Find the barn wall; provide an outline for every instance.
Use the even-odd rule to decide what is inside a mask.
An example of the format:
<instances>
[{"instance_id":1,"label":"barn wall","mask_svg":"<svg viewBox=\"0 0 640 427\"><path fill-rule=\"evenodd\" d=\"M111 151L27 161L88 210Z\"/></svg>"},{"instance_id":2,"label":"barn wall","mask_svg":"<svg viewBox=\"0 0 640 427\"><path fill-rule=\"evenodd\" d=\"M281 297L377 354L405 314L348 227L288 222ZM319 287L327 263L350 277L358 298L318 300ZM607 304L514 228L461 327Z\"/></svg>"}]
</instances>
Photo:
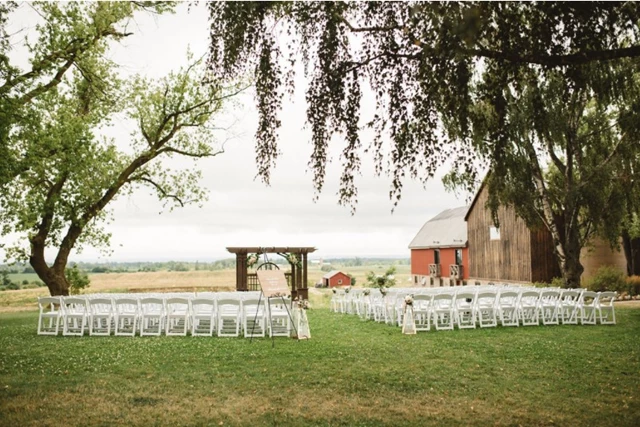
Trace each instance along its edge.
<instances>
[{"instance_id":1,"label":"barn wall","mask_svg":"<svg viewBox=\"0 0 640 427\"><path fill-rule=\"evenodd\" d=\"M411 274L414 275L427 276L429 273L429 264L432 264L434 259L434 253L433 249L411 249Z\"/></svg>"},{"instance_id":2,"label":"barn wall","mask_svg":"<svg viewBox=\"0 0 640 427\"><path fill-rule=\"evenodd\" d=\"M523 221L517 217L514 210L500 207L498 211L498 216L500 223L500 240L490 240L489 229L493 224L490 211L485 208L488 196L488 189L483 186L468 217L469 276L473 278L501 281L507 281L530 282L532 278L531 261L531 234Z\"/></svg>"},{"instance_id":3,"label":"barn wall","mask_svg":"<svg viewBox=\"0 0 640 427\"><path fill-rule=\"evenodd\" d=\"M532 282L543 282L550 283L553 278L562 276L560 268L554 252L553 241L550 232L545 228L541 228L536 230L531 231L531 256L532 278Z\"/></svg>"},{"instance_id":4,"label":"barn wall","mask_svg":"<svg viewBox=\"0 0 640 427\"><path fill-rule=\"evenodd\" d=\"M350 286L351 282L351 281L350 277L343 273L338 273L333 276L329 278L329 287L348 286Z\"/></svg>"}]
</instances>

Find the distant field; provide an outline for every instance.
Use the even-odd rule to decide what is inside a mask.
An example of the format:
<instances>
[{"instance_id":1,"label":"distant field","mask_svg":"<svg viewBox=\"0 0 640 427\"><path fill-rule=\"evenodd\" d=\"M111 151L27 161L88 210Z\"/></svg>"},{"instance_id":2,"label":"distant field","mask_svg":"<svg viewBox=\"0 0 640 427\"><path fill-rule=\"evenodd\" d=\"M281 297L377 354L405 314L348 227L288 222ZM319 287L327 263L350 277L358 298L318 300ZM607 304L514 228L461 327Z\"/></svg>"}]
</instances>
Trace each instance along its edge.
<instances>
[{"instance_id":1,"label":"distant field","mask_svg":"<svg viewBox=\"0 0 640 427\"><path fill-rule=\"evenodd\" d=\"M225 291L235 289L235 268L215 271L195 271L179 272L173 271L114 273L101 273L89 274L91 284L85 293L141 292L154 291L158 292L185 291L208 289L214 291ZM37 297L49 295L46 287L40 288L0 292L0 311L19 311L32 309L36 307ZM374 265L353 267L337 268L346 273L352 274L356 279L356 286L363 286L366 282L366 276L368 272L373 271L377 274L381 274L388 269L390 265ZM401 265L396 267L397 286L402 287L411 286L410 275L410 265ZM311 267L308 271L308 285L312 289L326 272L321 271L318 267ZM24 279L31 281L38 279L36 274L14 274L9 277L15 282L21 283ZM321 298L316 302L322 305L326 303L324 293L318 291L315 296Z\"/></svg>"},{"instance_id":2,"label":"distant field","mask_svg":"<svg viewBox=\"0 0 640 427\"><path fill-rule=\"evenodd\" d=\"M37 280L40 280L36 273L19 273L17 274L10 274L9 273L8 278L14 282L21 284L24 280L26 280L30 283Z\"/></svg>"}]
</instances>

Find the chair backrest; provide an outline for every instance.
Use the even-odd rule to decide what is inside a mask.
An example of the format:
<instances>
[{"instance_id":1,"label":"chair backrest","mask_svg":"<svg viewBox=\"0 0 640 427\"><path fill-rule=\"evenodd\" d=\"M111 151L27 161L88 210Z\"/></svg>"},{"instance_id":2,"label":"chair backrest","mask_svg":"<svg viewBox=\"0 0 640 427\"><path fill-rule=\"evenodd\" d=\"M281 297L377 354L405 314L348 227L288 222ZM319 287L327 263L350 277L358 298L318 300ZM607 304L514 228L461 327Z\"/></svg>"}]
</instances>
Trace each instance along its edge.
<instances>
[{"instance_id":1,"label":"chair backrest","mask_svg":"<svg viewBox=\"0 0 640 427\"><path fill-rule=\"evenodd\" d=\"M108 298L93 298L88 300L89 308L92 313L108 313L113 311L113 300Z\"/></svg>"},{"instance_id":2,"label":"chair backrest","mask_svg":"<svg viewBox=\"0 0 640 427\"><path fill-rule=\"evenodd\" d=\"M222 298L217 300L217 304L218 308L227 307L235 307L240 308L241 304L241 300L240 299L230 298Z\"/></svg>"},{"instance_id":3,"label":"chair backrest","mask_svg":"<svg viewBox=\"0 0 640 427\"><path fill-rule=\"evenodd\" d=\"M212 298L195 298L189 300L190 308L192 313L205 314L212 314L215 312L216 300Z\"/></svg>"},{"instance_id":4,"label":"chair backrest","mask_svg":"<svg viewBox=\"0 0 640 427\"><path fill-rule=\"evenodd\" d=\"M479 291L476 296L477 302L479 304L487 305L492 304L494 304L497 298L498 293L497 295L496 291L490 290L486 290L488 291Z\"/></svg>"},{"instance_id":5,"label":"chair backrest","mask_svg":"<svg viewBox=\"0 0 640 427\"><path fill-rule=\"evenodd\" d=\"M139 305L139 300L134 298L126 297L128 298L114 298L114 305L116 312L121 314L124 313L137 313Z\"/></svg>"},{"instance_id":6,"label":"chair backrest","mask_svg":"<svg viewBox=\"0 0 640 427\"><path fill-rule=\"evenodd\" d=\"M467 291L461 291L463 292L458 292L455 297L455 302L456 306L460 306L468 303L473 304L475 303L477 295L475 292Z\"/></svg>"},{"instance_id":7,"label":"chair backrest","mask_svg":"<svg viewBox=\"0 0 640 427\"><path fill-rule=\"evenodd\" d=\"M600 292L598 296L598 303L602 306L610 306L612 307L618 293L610 291L606 291L604 292Z\"/></svg>"},{"instance_id":8,"label":"chair backrest","mask_svg":"<svg viewBox=\"0 0 640 427\"><path fill-rule=\"evenodd\" d=\"M540 292L537 290L525 290L520 293L520 296L519 301L523 304L530 305L537 304L540 297Z\"/></svg>"},{"instance_id":9,"label":"chair backrest","mask_svg":"<svg viewBox=\"0 0 640 427\"><path fill-rule=\"evenodd\" d=\"M68 312L79 313L86 313L87 309L87 300L83 298L77 297L62 297L62 303L64 310Z\"/></svg>"},{"instance_id":10,"label":"chair backrest","mask_svg":"<svg viewBox=\"0 0 640 427\"><path fill-rule=\"evenodd\" d=\"M162 312L164 309L164 301L162 298L152 297L144 297L139 300L140 306L142 313L153 313Z\"/></svg>"},{"instance_id":11,"label":"chair backrest","mask_svg":"<svg viewBox=\"0 0 640 427\"><path fill-rule=\"evenodd\" d=\"M255 309L256 307L263 308L264 308L265 304L265 300L260 298L256 298L255 297L251 298L248 298L243 300L242 305L243 305L243 309L249 309L247 308Z\"/></svg>"},{"instance_id":12,"label":"chair backrest","mask_svg":"<svg viewBox=\"0 0 640 427\"><path fill-rule=\"evenodd\" d=\"M589 291L584 291L581 296L580 299L580 304L586 306L593 306L597 304L598 298L598 294L597 292Z\"/></svg>"},{"instance_id":13,"label":"chair backrest","mask_svg":"<svg viewBox=\"0 0 640 427\"><path fill-rule=\"evenodd\" d=\"M56 311L60 309L61 303L61 297L38 297L38 305L41 313L47 311Z\"/></svg>"},{"instance_id":14,"label":"chair backrest","mask_svg":"<svg viewBox=\"0 0 640 427\"><path fill-rule=\"evenodd\" d=\"M557 301L560 297L561 293L559 290L555 289L545 289L547 290L543 290L540 294L540 298L545 301L550 302Z\"/></svg>"},{"instance_id":15,"label":"chair backrest","mask_svg":"<svg viewBox=\"0 0 640 427\"><path fill-rule=\"evenodd\" d=\"M168 311L174 309L186 310L189 306L189 299L184 297L172 297L166 299L166 306Z\"/></svg>"},{"instance_id":16,"label":"chair backrest","mask_svg":"<svg viewBox=\"0 0 640 427\"><path fill-rule=\"evenodd\" d=\"M565 290L562 292L561 299L564 303L577 303L580 297L582 291L575 290L569 289L570 290Z\"/></svg>"}]
</instances>

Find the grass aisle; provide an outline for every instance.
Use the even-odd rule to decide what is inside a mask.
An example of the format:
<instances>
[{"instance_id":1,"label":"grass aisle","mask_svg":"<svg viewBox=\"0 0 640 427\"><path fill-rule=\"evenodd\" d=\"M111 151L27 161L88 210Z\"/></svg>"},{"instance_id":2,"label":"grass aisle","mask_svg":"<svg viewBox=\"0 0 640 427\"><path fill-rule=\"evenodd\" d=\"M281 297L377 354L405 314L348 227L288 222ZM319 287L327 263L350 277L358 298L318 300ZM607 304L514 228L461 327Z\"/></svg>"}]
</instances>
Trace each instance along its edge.
<instances>
[{"instance_id":1,"label":"grass aisle","mask_svg":"<svg viewBox=\"0 0 640 427\"><path fill-rule=\"evenodd\" d=\"M401 336L400 329L318 309L309 311L313 340L302 342L280 338L273 349L269 340L175 337L42 337L36 335L37 312L0 314L0 426L57 425L363 425L566 425L631 426L640 424L640 309L619 308L617 326L562 326L505 328L424 333L414 336Z\"/></svg>"}]
</instances>

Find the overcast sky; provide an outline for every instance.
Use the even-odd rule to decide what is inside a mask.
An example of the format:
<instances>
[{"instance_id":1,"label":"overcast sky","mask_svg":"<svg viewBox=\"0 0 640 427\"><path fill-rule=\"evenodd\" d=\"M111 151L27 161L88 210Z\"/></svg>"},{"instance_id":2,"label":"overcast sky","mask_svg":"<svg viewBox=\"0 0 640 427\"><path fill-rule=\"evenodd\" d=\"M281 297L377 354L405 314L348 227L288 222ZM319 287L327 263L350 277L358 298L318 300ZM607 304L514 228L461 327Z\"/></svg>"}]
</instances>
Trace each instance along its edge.
<instances>
[{"instance_id":1,"label":"overcast sky","mask_svg":"<svg viewBox=\"0 0 640 427\"><path fill-rule=\"evenodd\" d=\"M335 138L330 148L331 162L327 170L325 187L317 202L313 201L312 173L306 167L311 152L310 133L305 127L304 79L299 77L300 85L293 100L285 100L278 143L282 154L272 175L270 188L256 178L254 139L257 117L251 90L240 97L234 106L229 106L219 121L225 125L234 123L231 133L220 138L234 137L225 144L225 154L198 162L203 174L202 186L209 190L209 199L202 208L190 206L165 213L156 198L143 191L119 199L113 204L114 220L108 229L112 232L112 253L109 257L90 247L71 257L76 261L208 260L229 257L226 246L313 246L317 248L316 257L394 256L409 257L408 245L425 221L443 210L464 205L467 194L457 195L446 193L439 178L432 180L425 190L419 182L406 181L401 202L393 214L389 193L391 181L389 177L375 177L370 156L363 158L362 175L356 180L359 194L356 214L352 216L349 208L336 204L343 140ZM175 14L163 16L140 15L126 28L134 34L112 48L111 58L121 65L125 72L146 74L151 77L161 77L185 64L188 47L197 56L206 54L208 41L207 11L203 4L189 9L182 3ZM24 3L12 25L32 25L35 13ZM119 122L114 129L114 136L125 145L131 128L129 123ZM370 103L365 103L364 115L371 115Z\"/></svg>"}]
</instances>

